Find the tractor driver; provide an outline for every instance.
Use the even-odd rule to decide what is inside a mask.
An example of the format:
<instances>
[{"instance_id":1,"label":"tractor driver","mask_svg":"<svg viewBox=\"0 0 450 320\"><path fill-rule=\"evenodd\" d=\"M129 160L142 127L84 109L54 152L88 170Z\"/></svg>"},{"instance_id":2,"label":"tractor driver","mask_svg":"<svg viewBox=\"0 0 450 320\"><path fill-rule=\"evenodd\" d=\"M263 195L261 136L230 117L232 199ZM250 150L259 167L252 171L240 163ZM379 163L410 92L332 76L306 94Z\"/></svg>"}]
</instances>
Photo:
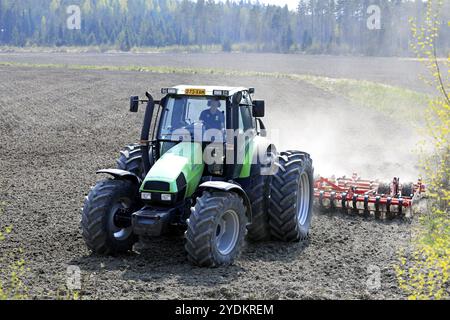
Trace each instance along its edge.
<instances>
[{"instance_id":1,"label":"tractor driver","mask_svg":"<svg viewBox=\"0 0 450 320\"><path fill-rule=\"evenodd\" d=\"M202 121L204 125L206 130L212 129L223 130L224 128L225 121L224 114L219 109L221 106L221 102L218 100L208 100L208 105L209 109L204 110L201 114L200 117L200 121Z\"/></svg>"}]
</instances>

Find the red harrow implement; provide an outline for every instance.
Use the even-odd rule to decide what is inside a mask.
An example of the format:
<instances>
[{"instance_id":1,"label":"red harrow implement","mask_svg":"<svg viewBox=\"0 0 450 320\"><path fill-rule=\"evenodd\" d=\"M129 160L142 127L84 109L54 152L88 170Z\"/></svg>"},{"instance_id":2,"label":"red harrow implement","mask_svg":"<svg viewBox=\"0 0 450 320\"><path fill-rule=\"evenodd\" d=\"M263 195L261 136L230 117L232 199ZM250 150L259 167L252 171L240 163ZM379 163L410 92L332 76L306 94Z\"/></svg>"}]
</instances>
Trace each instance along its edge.
<instances>
[{"instance_id":1,"label":"red harrow implement","mask_svg":"<svg viewBox=\"0 0 450 320\"><path fill-rule=\"evenodd\" d=\"M373 212L376 219L391 219L395 217L412 216L412 208L413 202L421 197L425 191L425 186L419 178L418 183L412 183L400 184L400 179L396 177L390 184L386 184L370 180L362 180L355 172L351 178L342 177L340 178L326 178L320 177L316 179L314 187L315 204L323 211L328 211L341 210L345 212L362 213L366 216L370 216Z\"/></svg>"}]
</instances>

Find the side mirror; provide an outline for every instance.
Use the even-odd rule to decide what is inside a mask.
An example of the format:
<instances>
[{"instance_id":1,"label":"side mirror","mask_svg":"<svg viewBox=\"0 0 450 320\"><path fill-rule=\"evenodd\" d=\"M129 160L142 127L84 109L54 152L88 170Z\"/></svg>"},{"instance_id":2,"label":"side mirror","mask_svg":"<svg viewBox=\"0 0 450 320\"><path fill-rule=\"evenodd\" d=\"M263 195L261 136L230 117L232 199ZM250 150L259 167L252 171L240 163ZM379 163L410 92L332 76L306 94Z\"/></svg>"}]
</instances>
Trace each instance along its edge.
<instances>
[{"instance_id":1,"label":"side mirror","mask_svg":"<svg viewBox=\"0 0 450 320\"><path fill-rule=\"evenodd\" d=\"M253 117L257 118L261 118L265 116L265 101L261 100L254 100L253 103Z\"/></svg>"},{"instance_id":2,"label":"side mirror","mask_svg":"<svg viewBox=\"0 0 450 320\"><path fill-rule=\"evenodd\" d=\"M260 118L257 118L258 128L258 135L260 135L262 137L266 137L267 135L267 131L265 126L263 122Z\"/></svg>"},{"instance_id":3,"label":"side mirror","mask_svg":"<svg viewBox=\"0 0 450 320\"><path fill-rule=\"evenodd\" d=\"M255 88L249 88L248 92L250 93L248 94L255 94Z\"/></svg>"},{"instance_id":4,"label":"side mirror","mask_svg":"<svg viewBox=\"0 0 450 320\"><path fill-rule=\"evenodd\" d=\"M130 112L135 113L137 113L139 108L139 103L140 101L138 96L132 96L130 99Z\"/></svg>"},{"instance_id":5,"label":"side mirror","mask_svg":"<svg viewBox=\"0 0 450 320\"><path fill-rule=\"evenodd\" d=\"M232 98L232 102L233 106L239 106L242 100L243 94L242 96L242 92L239 91L234 94Z\"/></svg>"}]
</instances>

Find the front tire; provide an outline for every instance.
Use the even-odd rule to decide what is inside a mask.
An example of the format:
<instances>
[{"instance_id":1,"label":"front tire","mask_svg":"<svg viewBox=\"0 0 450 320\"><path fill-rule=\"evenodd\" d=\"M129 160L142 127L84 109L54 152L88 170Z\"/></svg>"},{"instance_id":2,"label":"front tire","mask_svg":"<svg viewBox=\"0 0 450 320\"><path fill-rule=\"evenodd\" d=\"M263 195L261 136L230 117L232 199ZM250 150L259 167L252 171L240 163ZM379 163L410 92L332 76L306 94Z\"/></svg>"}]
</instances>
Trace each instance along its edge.
<instances>
[{"instance_id":1,"label":"front tire","mask_svg":"<svg viewBox=\"0 0 450 320\"><path fill-rule=\"evenodd\" d=\"M131 250L138 237L132 233L131 218L129 225L118 221L117 215L121 209L133 209L137 200L138 189L131 181L121 180L106 180L98 183L92 190L86 198L82 214L82 219L81 224L83 237L88 248L97 254L107 255L110 254L123 253Z\"/></svg>"},{"instance_id":2,"label":"front tire","mask_svg":"<svg viewBox=\"0 0 450 320\"><path fill-rule=\"evenodd\" d=\"M205 191L201 197L197 199L196 205L191 210L191 215L187 222L188 228L185 235L186 239L186 243L185 248L187 252L189 261L195 265L202 267L214 267L231 265L239 254L245 237L247 220L246 213L246 209L240 196L232 192L211 192Z\"/></svg>"},{"instance_id":3,"label":"front tire","mask_svg":"<svg viewBox=\"0 0 450 320\"><path fill-rule=\"evenodd\" d=\"M278 171L273 177L271 184L271 195L269 205L269 222L271 229L272 236L276 239L287 242L295 242L307 239L310 229L313 211L312 210L313 205L314 189L313 181L314 173L312 162L309 154L298 151L282 152L277 163Z\"/></svg>"}]
</instances>

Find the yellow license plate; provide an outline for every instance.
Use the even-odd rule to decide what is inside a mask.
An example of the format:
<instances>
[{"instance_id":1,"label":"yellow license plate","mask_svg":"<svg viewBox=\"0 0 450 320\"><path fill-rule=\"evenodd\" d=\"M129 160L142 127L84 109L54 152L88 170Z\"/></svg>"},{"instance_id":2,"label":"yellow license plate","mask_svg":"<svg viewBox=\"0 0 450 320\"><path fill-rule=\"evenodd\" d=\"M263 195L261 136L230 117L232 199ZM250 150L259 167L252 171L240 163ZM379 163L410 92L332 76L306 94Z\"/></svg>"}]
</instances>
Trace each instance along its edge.
<instances>
[{"instance_id":1,"label":"yellow license plate","mask_svg":"<svg viewBox=\"0 0 450 320\"><path fill-rule=\"evenodd\" d=\"M206 95L206 90L204 89L186 89L185 92L186 95L190 95L201 96Z\"/></svg>"}]
</instances>

